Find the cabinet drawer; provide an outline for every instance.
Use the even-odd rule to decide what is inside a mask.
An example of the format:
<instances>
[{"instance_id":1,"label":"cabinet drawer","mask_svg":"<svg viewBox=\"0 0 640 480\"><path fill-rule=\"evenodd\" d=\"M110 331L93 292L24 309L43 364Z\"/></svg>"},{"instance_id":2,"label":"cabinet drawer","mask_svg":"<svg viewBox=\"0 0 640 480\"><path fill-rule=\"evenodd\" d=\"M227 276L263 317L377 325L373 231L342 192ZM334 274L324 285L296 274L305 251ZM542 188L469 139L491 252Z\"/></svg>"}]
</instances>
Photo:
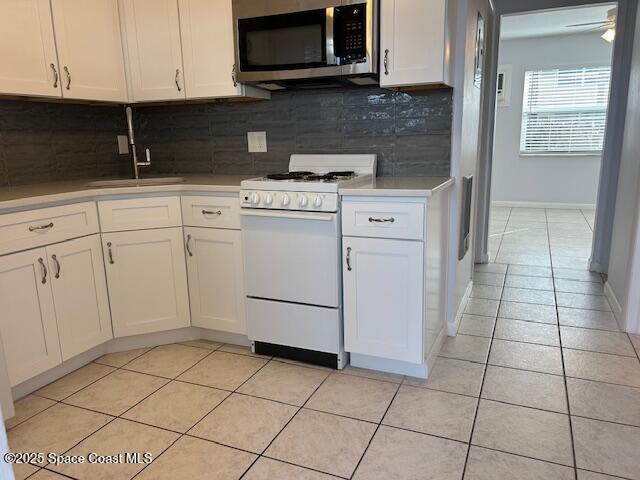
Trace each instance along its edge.
<instances>
[{"instance_id":1,"label":"cabinet drawer","mask_svg":"<svg viewBox=\"0 0 640 480\"><path fill-rule=\"evenodd\" d=\"M182 196L182 212L184 224L188 226L221 228L234 229L240 229L240 212L239 199L237 195L234 196Z\"/></svg>"},{"instance_id":2,"label":"cabinet drawer","mask_svg":"<svg viewBox=\"0 0 640 480\"><path fill-rule=\"evenodd\" d=\"M424 207L423 203L383 202L344 202L342 206L342 215L343 235L352 236L424 240Z\"/></svg>"},{"instance_id":3,"label":"cabinet drawer","mask_svg":"<svg viewBox=\"0 0 640 480\"><path fill-rule=\"evenodd\" d=\"M0 254L4 254L17 251L24 250L69 239L99 232L98 218L95 203L91 202L85 202L76 204L44 208L22 212L0 215Z\"/></svg>"},{"instance_id":4,"label":"cabinet drawer","mask_svg":"<svg viewBox=\"0 0 640 480\"><path fill-rule=\"evenodd\" d=\"M155 197L99 201L98 206L101 227L103 232L108 232L170 227L182 225L179 196L173 197Z\"/></svg>"}]
</instances>

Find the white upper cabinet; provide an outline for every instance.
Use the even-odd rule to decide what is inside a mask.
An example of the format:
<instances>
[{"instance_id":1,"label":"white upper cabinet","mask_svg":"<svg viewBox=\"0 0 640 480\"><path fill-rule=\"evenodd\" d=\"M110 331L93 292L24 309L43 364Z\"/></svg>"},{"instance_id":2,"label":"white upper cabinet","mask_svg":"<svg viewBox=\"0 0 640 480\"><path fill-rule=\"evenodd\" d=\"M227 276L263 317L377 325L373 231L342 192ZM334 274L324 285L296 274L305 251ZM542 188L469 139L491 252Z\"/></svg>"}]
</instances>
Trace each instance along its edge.
<instances>
[{"instance_id":1,"label":"white upper cabinet","mask_svg":"<svg viewBox=\"0 0 640 480\"><path fill-rule=\"evenodd\" d=\"M61 363L61 354L51 287L50 271L47 264L47 254L45 248L41 248L16 254L0 257L0 335L3 345L11 386L17 385Z\"/></svg>"},{"instance_id":2,"label":"white upper cabinet","mask_svg":"<svg viewBox=\"0 0 640 480\"><path fill-rule=\"evenodd\" d=\"M0 93L8 94L57 97L61 96L61 80L56 52L49 0L1 0L0 5Z\"/></svg>"},{"instance_id":3,"label":"white upper cabinet","mask_svg":"<svg viewBox=\"0 0 640 480\"><path fill-rule=\"evenodd\" d=\"M381 0L380 45L380 86L385 87L396 87L439 84L451 85L452 80L450 69L452 65L451 61L450 26L453 20L447 11L448 0Z\"/></svg>"},{"instance_id":4,"label":"white upper cabinet","mask_svg":"<svg viewBox=\"0 0 640 480\"><path fill-rule=\"evenodd\" d=\"M80 3L76 0L52 0L52 7L61 76L62 93L65 98L120 102L127 102L127 97L119 14L117 0L84 0Z\"/></svg>"},{"instance_id":5,"label":"white upper cabinet","mask_svg":"<svg viewBox=\"0 0 640 480\"><path fill-rule=\"evenodd\" d=\"M185 80L183 68L180 33L180 24L177 0L122 0L124 20L132 100L136 102L185 99ZM214 49L214 45L208 47Z\"/></svg>"},{"instance_id":6,"label":"white upper cabinet","mask_svg":"<svg viewBox=\"0 0 640 480\"><path fill-rule=\"evenodd\" d=\"M64 361L92 348L112 338L111 322L100 236L92 235L54 245L47 247L49 268L62 355Z\"/></svg>"},{"instance_id":7,"label":"white upper cabinet","mask_svg":"<svg viewBox=\"0 0 640 480\"><path fill-rule=\"evenodd\" d=\"M259 98L270 98L269 92L253 87L243 85L235 81L234 46L232 10L232 0L179 0L180 21L185 78L186 98L249 96Z\"/></svg>"},{"instance_id":8,"label":"white upper cabinet","mask_svg":"<svg viewBox=\"0 0 640 480\"><path fill-rule=\"evenodd\" d=\"M187 261L192 320L193 326L246 335L246 327L244 303L243 270L241 232L236 230L185 227L185 242L187 253Z\"/></svg>"},{"instance_id":9,"label":"white upper cabinet","mask_svg":"<svg viewBox=\"0 0 640 480\"><path fill-rule=\"evenodd\" d=\"M196 98L216 96L237 96L242 94L242 86L234 80L234 46L232 24L232 9L231 0L179 0L180 22L181 29L186 91L188 98Z\"/></svg>"}]
</instances>

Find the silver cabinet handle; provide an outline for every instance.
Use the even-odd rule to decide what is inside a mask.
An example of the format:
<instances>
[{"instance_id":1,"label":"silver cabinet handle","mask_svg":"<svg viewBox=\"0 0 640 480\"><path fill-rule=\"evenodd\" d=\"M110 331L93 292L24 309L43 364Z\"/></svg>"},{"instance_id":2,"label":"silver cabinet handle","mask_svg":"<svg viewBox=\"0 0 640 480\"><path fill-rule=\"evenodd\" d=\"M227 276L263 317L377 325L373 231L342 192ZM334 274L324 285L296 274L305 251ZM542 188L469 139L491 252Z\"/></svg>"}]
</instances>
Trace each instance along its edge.
<instances>
[{"instance_id":1,"label":"silver cabinet handle","mask_svg":"<svg viewBox=\"0 0 640 480\"><path fill-rule=\"evenodd\" d=\"M384 62L385 75L389 75L389 68L388 70L389 62L389 50L387 49L385 49L384 58L383 64Z\"/></svg>"},{"instance_id":2,"label":"silver cabinet handle","mask_svg":"<svg viewBox=\"0 0 640 480\"><path fill-rule=\"evenodd\" d=\"M29 231L32 232L40 230L44 230L46 229L53 228L54 224L55 223L51 222L50 223L42 225L34 226L29 226Z\"/></svg>"},{"instance_id":3,"label":"silver cabinet handle","mask_svg":"<svg viewBox=\"0 0 640 480\"><path fill-rule=\"evenodd\" d=\"M112 243L111 242L107 242L108 254L109 263L112 264L114 264L115 263L113 257L112 247Z\"/></svg>"},{"instance_id":4,"label":"silver cabinet handle","mask_svg":"<svg viewBox=\"0 0 640 480\"><path fill-rule=\"evenodd\" d=\"M386 222L390 223L394 223L395 219L394 217L386 218L381 218L369 217L368 221L371 223L386 223Z\"/></svg>"},{"instance_id":5,"label":"silver cabinet handle","mask_svg":"<svg viewBox=\"0 0 640 480\"><path fill-rule=\"evenodd\" d=\"M216 211L206 210L203 209L202 212L203 215L216 215L220 216L222 214L221 210Z\"/></svg>"},{"instance_id":6,"label":"silver cabinet handle","mask_svg":"<svg viewBox=\"0 0 640 480\"><path fill-rule=\"evenodd\" d=\"M51 63L50 66L53 72L54 78L53 88L57 88L58 87L58 83L59 77L56 67L54 63Z\"/></svg>"},{"instance_id":7,"label":"silver cabinet handle","mask_svg":"<svg viewBox=\"0 0 640 480\"><path fill-rule=\"evenodd\" d=\"M182 90L182 89L179 82L180 70L181 69L176 69L175 76L175 82L178 92L181 92Z\"/></svg>"},{"instance_id":8,"label":"silver cabinet handle","mask_svg":"<svg viewBox=\"0 0 640 480\"><path fill-rule=\"evenodd\" d=\"M186 240L186 244L185 244L187 252L190 255L188 256L193 256L193 254L190 248L190 241L192 237L191 234L188 234Z\"/></svg>"},{"instance_id":9,"label":"silver cabinet handle","mask_svg":"<svg viewBox=\"0 0 640 480\"><path fill-rule=\"evenodd\" d=\"M232 68L231 76L232 78L234 88L235 87L237 87L236 67L236 64L234 64Z\"/></svg>"},{"instance_id":10,"label":"silver cabinet handle","mask_svg":"<svg viewBox=\"0 0 640 480\"><path fill-rule=\"evenodd\" d=\"M351 247L347 247L346 252L347 250L346 261L347 269L348 271L352 271L351 260Z\"/></svg>"},{"instance_id":11,"label":"silver cabinet handle","mask_svg":"<svg viewBox=\"0 0 640 480\"><path fill-rule=\"evenodd\" d=\"M71 76L68 68L65 64L64 69L67 79L67 84L65 88L68 90L70 90L71 82Z\"/></svg>"},{"instance_id":12,"label":"silver cabinet handle","mask_svg":"<svg viewBox=\"0 0 640 480\"><path fill-rule=\"evenodd\" d=\"M60 262L55 254L53 254L52 257L52 259L55 265L56 269L56 271L54 276L57 280L58 279L60 278L61 268Z\"/></svg>"},{"instance_id":13,"label":"silver cabinet handle","mask_svg":"<svg viewBox=\"0 0 640 480\"><path fill-rule=\"evenodd\" d=\"M42 270L42 277L41 282L42 284L46 284L48 272L45 264L43 258L40 257L39 259L38 257L38 261L41 266Z\"/></svg>"}]
</instances>

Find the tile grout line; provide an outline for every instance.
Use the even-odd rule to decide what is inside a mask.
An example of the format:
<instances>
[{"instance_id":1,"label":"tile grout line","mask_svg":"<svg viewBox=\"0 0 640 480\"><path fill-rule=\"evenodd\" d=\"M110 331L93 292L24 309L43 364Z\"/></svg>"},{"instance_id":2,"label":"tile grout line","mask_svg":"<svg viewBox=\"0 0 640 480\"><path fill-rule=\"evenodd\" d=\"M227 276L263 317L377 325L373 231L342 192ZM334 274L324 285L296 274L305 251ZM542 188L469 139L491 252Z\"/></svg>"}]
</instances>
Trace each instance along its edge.
<instances>
[{"instance_id":1,"label":"tile grout line","mask_svg":"<svg viewBox=\"0 0 640 480\"><path fill-rule=\"evenodd\" d=\"M573 461L574 480L578 480L578 471L576 455L575 442L573 430L571 411L568 389L566 372L564 356L564 352L562 346L562 337L559 320L559 314L557 302L557 297L555 287L555 275L553 265L553 257L551 254L551 246L549 246L550 259L551 265L551 270L554 287L554 297L556 301L556 307L555 305L556 314L558 335L560 344L560 356L562 364L563 380L565 391L565 397L567 408L567 412L569 431ZM549 239L549 231L548 220L547 223L547 235ZM545 209L545 218L547 217L547 213Z\"/></svg>"},{"instance_id":2,"label":"tile grout line","mask_svg":"<svg viewBox=\"0 0 640 480\"><path fill-rule=\"evenodd\" d=\"M381 426L383 421L396 398L407 376L404 376L401 383L398 386L392 398L380 419L373 433L355 466L353 471L348 479L353 479L360 466L374 439Z\"/></svg>"},{"instance_id":3,"label":"tile grout line","mask_svg":"<svg viewBox=\"0 0 640 480\"><path fill-rule=\"evenodd\" d=\"M485 360L480 387L477 400L476 407L467 445L467 449L461 477L463 480L466 474L472 444L473 436L480 408L480 404L488 367L492 347L495 334L495 330L497 326L497 321L501 299L504 292L504 283L503 286L500 299L498 301L498 308L493 326L491 337ZM504 277L504 281L506 282L506 277L509 270L509 264L507 267ZM511 212L510 211L509 217L510 219Z\"/></svg>"},{"instance_id":4,"label":"tile grout line","mask_svg":"<svg viewBox=\"0 0 640 480\"><path fill-rule=\"evenodd\" d=\"M217 390L228 392L228 395L220 402L216 405L185 432L180 434L178 438L175 441L156 456L153 461L146 465L130 479L132 480L137 477L167 451L178 441L182 438L186 436L203 440L210 441L210 440L190 435L187 434L191 429L215 410L238 389L264 368L272 361L273 357L271 357L258 369L252 374L235 389L230 392L226 390L218 389ZM175 377L172 381L179 381L177 378L210 356L215 352L219 351L225 345L224 343L214 349L193 365L186 369ZM237 355L231 352L222 351L222 353L228 353L233 355ZM252 466L259 457L258 457L250 465L247 470ZM194 385L204 386L210 388L216 388L204 385L195 384ZM161 427L153 426L156 428L163 428ZM192 347L196 349L201 347ZM216 442L212 442L217 444L222 445ZM222 446L228 447L226 444ZM254 455L256 453L250 452Z\"/></svg>"}]
</instances>

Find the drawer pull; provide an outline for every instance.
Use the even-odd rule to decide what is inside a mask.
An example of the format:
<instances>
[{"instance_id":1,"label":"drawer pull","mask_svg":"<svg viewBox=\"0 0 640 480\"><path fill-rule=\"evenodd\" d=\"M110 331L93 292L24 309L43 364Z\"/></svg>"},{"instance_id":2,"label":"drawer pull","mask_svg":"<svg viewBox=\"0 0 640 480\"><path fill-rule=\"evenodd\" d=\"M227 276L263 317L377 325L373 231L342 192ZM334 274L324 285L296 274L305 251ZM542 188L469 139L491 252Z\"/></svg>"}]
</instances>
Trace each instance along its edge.
<instances>
[{"instance_id":1,"label":"drawer pull","mask_svg":"<svg viewBox=\"0 0 640 480\"><path fill-rule=\"evenodd\" d=\"M57 257L57 255L53 254L52 257L52 259L55 265L56 269L56 271L54 277L57 279L61 278L60 277L61 270L61 266L59 261Z\"/></svg>"},{"instance_id":2,"label":"drawer pull","mask_svg":"<svg viewBox=\"0 0 640 480\"><path fill-rule=\"evenodd\" d=\"M188 255L192 257L193 255L193 254L190 248L190 242L192 237L191 234L188 234L186 240L186 244L185 244Z\"/></svg>"},{"instance_id":3,"label":"drawer pull","mask_svg":"<svg viewBox=\"0 0 640 480\"><path fill-rule=\"evenodd\" d=\"M107 242L108 254L109 263L112 264L114 264L115 263L113 257L112 247L112 243L111 242Z\"/></svg>"},{"instance_id":4,"label":"drawer pull","mask_svg":"<svg viewBox=\"0 0 640 480\"><path fill-rule=\"evenodd\" d=\"M347 247L346 263L348 272L349 271L352 271L351 260L351 247Z\"/></svg>"},{"instance_id":5,"label":"drawer pull","mask_svg":"<svg viewBox=\"0 0 640 480\"><path fill-rule=\"evenodd\" d=\"M206 210L203 209L202 212L203 215L216 215L220 216L222 214L221 210L216 211Z\"/></svg>"},{"instance_id":6,"label":"drawer pull","mask_svg":"<svg viewBox=\"0 0 640 480\"><path fill-rule=\"evenodd\" d=\"M54 224L55 223L51 222L49 223L44 225L34 226L29 226L29 231L32 232L40 230L44 230L46 229L53 228Z\"/></svg>"},{"instance_id":7,"label":"drawer pull","mask_svg":"<svg viewBox=\"0 0 640 480\"><path fill-rule=\"evenodd\" d=\"M42 270L42 278L41 283L46 285L48 272L45 264L43 258L39 257L41 258L38 258L38 261L41 266Z\"/></svg>"},{"instance_id":8,"label":"drawer pull","mask_svg":"<svg viewBox=\"0 0 640 480\"><path fill-rule=\"evenodd\" d=\"M371 223L394 223L395 219L394 217L387 218L383 218L369 217L368 221Z\"/></svg>"}]
</instances>

